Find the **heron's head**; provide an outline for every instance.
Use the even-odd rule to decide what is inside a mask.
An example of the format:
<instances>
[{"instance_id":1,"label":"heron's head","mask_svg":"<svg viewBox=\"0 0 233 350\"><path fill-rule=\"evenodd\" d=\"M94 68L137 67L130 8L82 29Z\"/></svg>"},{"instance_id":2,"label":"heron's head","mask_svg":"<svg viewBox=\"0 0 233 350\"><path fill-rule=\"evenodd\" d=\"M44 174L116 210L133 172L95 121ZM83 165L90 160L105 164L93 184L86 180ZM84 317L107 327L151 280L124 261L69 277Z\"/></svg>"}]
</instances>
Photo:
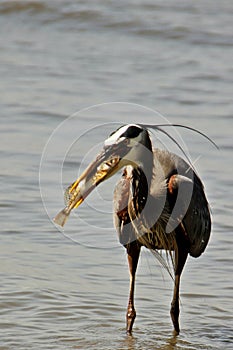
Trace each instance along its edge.
<instances>
[{"instance_id":1,"label":"heron's head","mask_svg":"<svg viewBox=\"0 0 233 350\"><path fill-rule=\"evenodd\" d=\"M81 175L67 190L68 205L73 208L78 207L92 190L99 184L113 175L124 166L131 165L134 167L141 167L145 161L146 151L151 153L152 148L150 138L147 129L135 124L127 124L129 125L122 126L115 131L105 140L103 149L97 156L95 160L91 163Z\"/></svg>"},{"instance_id":2,"label":"heron's head","mask_svg":"<svg viewBox=\"0 0 233 350\"><path fill-rule=\"evenodd\" d=\"M126 165L131 165L134 167L142 166L144 160L146 150L152 151L152 147L151 142L147 129L140 125L132 124L127 124L129 125L122 126L115 131L111 133L109 137L105 140L104 145L103 151L118 153L120 157L119 162L119 168Z\"/></svg>"}]
</instances>

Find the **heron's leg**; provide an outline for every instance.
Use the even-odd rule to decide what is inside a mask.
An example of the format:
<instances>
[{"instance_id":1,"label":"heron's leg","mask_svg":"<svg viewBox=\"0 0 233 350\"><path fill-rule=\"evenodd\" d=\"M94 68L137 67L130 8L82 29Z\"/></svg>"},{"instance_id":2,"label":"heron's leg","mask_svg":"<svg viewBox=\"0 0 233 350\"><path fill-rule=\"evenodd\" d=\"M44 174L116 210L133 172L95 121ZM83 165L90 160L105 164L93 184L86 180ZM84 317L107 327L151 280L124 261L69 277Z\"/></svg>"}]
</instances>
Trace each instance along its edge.
<instances>
[{"instance_id":1,"label":"heron's leg","mask_svg":"<svg viewBox=\"0 0 233 350\"><path fill-rule=\"evenodd\" d=\"M182 244L182 241L178 239L177 243L177 247L175 250L175 279L173 297L171 304L170 314L174 327L175 334L179 334L180 330L179 325L179 294L180 280L181 274L187 258L188 253L188 249L183 241L184 244Z\"/></svg>"},{"instance_id":2,"label":"heron's leg","mask_svg":"<svg viewBox=\"0 0 233 350\"><path fill-rule=\"evenodd\" d=\"M130 288L128 304L126 316L126 320L127 334L131 334L133 326L134 321L136 317L136 312L134 306L134 296L135 278L138 261L140 253L140 247L136 241L132 243L127 247L128 260L130 279Z\"/></svg>"}]
</instances>

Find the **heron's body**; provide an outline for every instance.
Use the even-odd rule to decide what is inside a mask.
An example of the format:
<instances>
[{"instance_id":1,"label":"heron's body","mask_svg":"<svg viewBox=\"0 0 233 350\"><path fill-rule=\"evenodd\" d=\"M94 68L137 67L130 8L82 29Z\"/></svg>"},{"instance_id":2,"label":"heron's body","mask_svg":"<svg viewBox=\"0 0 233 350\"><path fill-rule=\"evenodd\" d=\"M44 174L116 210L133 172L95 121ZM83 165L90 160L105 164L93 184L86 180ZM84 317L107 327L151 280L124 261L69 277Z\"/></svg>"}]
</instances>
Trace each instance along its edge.
<instances>
[{"instance_id":1,"label":"heron's body","mask_svg":"<svg viewBox=\"0 0 233 350\"><path fill-rule=\"evenodd\" d=\"M119 240L127 248L130 276L130 291L129 302L127 312L127 331L131 333L133 324L136 314L134 307L134 290L135 276L141 245L152 250L163 249L170 252L175 250L175 259L174 263L175 277L174 293L171 308L171 315L175 331L179 334L179 288L180 276L188 254L194 257L198 257L204 251L209 239L211 226L211 222L208 204L204 192L203 186L201 181L189 164L176 155L169 152L157 149L152 152L153 160L151 171L151 176L145 177L143 172L138 169L136 170L130 166L125 168L121 179L116 186L114 200L115 225L119 236ZM176 217L171 220L171 225L170 232L167 232L167 226L169 221L174 213L173 213L178 194L177 188L173 184L177 174L183 179L184 193L189 190L189 186L193 187L189 197L189 203L184 203L187 207L183 213L183 203L179 206L180 213L175 213ZM161 206L161 199L162 198L163 206L159 213L156 212ZM149 206L148 210L144 208L147 202L150 202ZM148 178L152 180L148 184L147 180ZM139 216L138 221L135 217Z\"/></svg>"},{"instance_id":2,"label":"heron's body","mask_svg":"<svg viewBox=\"0 0 233 350\"><path fill-rule=\"evenodd\" d=\"M211 222L208 203L206 199L202 182L188 163L178 156L167 151L156 149L153 152L153 161L151 169L151 176L144 177L144 172L137 170L129 166L124 169L122 177L116 186L114 194L114 202L115 224L121 244L126 245L135 240L148 248L155 249L169 249L174 250L174 233L171 226L169 234L167 225L170 219L171 224L175 227L182 225L184 232L189 254L194 257L198 257L204 250L208 242L210 234ZM184 194L190 193L187 197L189 203L184 203L185 209L181 204L175 213L176 217L174 217L173 209L177 198L177 188L174 188L174 179L177 175L183 179L183 190ZM145 205L150 200L150 207L141 215L142 222L149 209L150 211L150 223L142 223L142 232L138 232L138 229L132 224L128 225L136 213L140 214L143 210ZM161 209L161 203L163 210L159 213L157 208ZM151 179L150 183L147 182L150 177ZM145 234L142 233L145 228ZM149 236L147 240L145 236Z\"/></svg>"},{"instance_id":3,"label":"heron's body","mask_svg":"<svg viewBox=\"0 0 233 350\"><path fill-rule=\"evenodd\" d=\"M211 227L210 213L202 182L195 172L191 164L180 157L167 151L152 148L152 143L147 129L142 126L132 124L121 127L106 140L104 149L77 180L68 189L69 193L67 207L55 217L55 222L63 225L72 209L78 206L93 189L101 182L111 176L124 166L123 174L115 189L114 196L114 220L120 241L127 250L130 276L130 292L126 317L127 325L127 332L131 333L136 314L134 306L134 294L135 276L141 248L143 246L153 251L162 249L167 251L173 258L174 274L174 290L170 313L176 333L179 333L179 293L180 277L188 255L199 257L205 249L209 239Z\"/></svg>"}]
</instances>

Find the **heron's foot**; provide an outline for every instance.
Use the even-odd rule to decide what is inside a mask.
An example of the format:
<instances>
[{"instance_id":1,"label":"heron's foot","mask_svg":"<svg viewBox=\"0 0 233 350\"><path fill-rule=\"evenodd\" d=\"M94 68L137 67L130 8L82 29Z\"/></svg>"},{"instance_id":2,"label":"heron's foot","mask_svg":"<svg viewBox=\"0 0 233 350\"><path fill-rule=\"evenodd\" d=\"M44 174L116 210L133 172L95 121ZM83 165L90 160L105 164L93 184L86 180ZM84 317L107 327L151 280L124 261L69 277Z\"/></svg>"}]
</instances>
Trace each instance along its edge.
<instances>
[{"instance_id":1,"label":"heron's foot","mask_svg":"<svg viewBox=\"0 0 233 350\"><path fill-rule=\"evenodd\" d=\"M127 310L126 318L127 334L130 335L132 334L132 330L133 326L136 316L136 312L134 308L135 307L129 306Z\"/></svg>"},{"instance_id":2,"label":"heron's foot","mask_svg":"<svg viewBox=\"0 0 233 350\"><path fill-rule=\"evenodd\" d=\"M174 328L173 334L176 335L178 335L180 333L179 320L179 304L175 302L176 303L172 303L171 306L170 313Z\"/></svg>"},{"instance_id":3,"label":"heron's foot","mask_svg":"<svg viewBox=\"0 0 233 350\"><path fill-rule=\"evenodd\" d=\"M179 335L180 331L178 328L178 330L174 328L173 331L173 336L175 337ZM179 326L178 325L178 327L179 327Z\"/></svg>"}]
</instances>

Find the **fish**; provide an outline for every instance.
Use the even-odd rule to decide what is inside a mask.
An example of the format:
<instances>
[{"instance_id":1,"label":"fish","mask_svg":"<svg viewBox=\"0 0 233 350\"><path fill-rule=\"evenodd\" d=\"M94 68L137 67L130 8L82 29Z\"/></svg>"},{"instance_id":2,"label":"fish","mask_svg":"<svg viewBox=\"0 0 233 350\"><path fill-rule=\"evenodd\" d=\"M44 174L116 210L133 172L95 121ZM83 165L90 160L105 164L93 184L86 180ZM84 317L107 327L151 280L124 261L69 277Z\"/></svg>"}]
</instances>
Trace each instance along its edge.
<instances>
[{"instance_id":1,"label":"fish","mask_svg":"<svg viewBox=\"0 0 233 350\"><path fill-rule=\"evenodd\" d=\"M64 226L72 210L78 207L84 200L93 189L101 182L108 177L112 176L114 172L118 171L118 165L120 161L120 157L109 153L107 148L105 148L90 165L84 171L78 179L66 188L64 192L64 196L65 208L60 211L53 219L54 223L62 227Z\"/></svg>"}]
</instances>

